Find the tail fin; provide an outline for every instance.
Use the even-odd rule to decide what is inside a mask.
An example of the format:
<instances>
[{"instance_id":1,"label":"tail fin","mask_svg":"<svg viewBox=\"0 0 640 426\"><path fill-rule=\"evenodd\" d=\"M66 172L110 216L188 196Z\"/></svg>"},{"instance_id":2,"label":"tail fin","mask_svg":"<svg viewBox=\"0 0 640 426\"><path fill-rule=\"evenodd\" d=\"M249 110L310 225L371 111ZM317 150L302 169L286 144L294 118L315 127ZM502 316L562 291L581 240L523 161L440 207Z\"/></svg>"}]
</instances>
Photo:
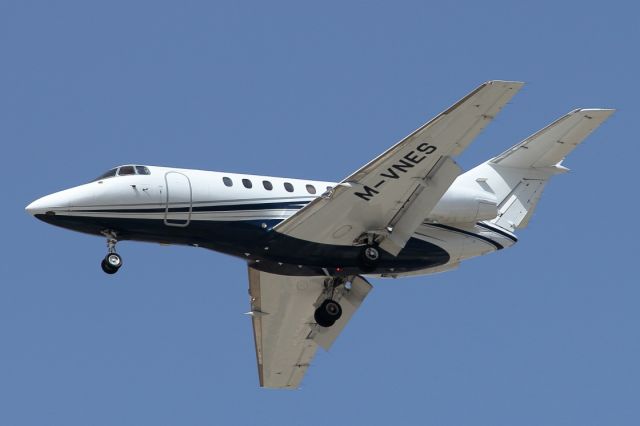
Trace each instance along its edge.
<instances>
[{"instance_id":1,"label":"tail fin","mask_svg":"<svg viewBox=\"0 0 640 426\"><path fill-rule=\"evenodd\" d=\"M541 196L545 186L551 176L568 171L561 163L565 157L583 141L586 137L609 117L616 110L610 109L576 109L494 158L469 171L469 177L473 179L486 190L495 194L498 205L498 215L492 222L506 229L513 230L526 227Z\"/></svg>"}]
</instances>

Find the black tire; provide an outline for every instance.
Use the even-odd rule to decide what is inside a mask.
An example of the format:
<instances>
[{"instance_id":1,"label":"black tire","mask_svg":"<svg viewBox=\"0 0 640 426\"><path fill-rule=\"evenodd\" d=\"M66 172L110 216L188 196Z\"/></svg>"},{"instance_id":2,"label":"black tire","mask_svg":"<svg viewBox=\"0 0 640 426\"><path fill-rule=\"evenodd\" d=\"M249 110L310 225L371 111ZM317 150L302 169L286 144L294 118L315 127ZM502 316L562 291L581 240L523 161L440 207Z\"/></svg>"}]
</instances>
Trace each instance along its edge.
<instances>
[{"instance_id":1,"label":"black tire","mask_svg":"<svg viewBox=\"0 0 640 426\"><path fill-rule=\"evenodd\" d=\"M116 253L109 253L105 258L106 263L107 263L113 268L117 270L118 269L122 266L122 258Z\"/></svg>"},{"instance_id":2,"label":"black tire","mask_svg":"<svg viewBox=\"0 0 640 426\"><path fill-rule=\"evenodd\" d=\"M116 253L108 253L102 261L101 266L104 272L108 274L114 274L119 270L122 265L122 258Z\"/></svg>"},{"instance_id":3,"label":"black tire","mask_svg":"<svg viewBox=\"0 0 640 426\"><path fill-rule=\"evenodd\" d=\"M323 302L323 306L324 310L328 316L331 320L335 321L339 320L342 314L342 309L340 304L334 300L328 299Z\"/></svg>"},{"instance_id":4,"label":"black tire","mask_svg":"<svg viewBox=\"0 0 640 426\"><path fill-rule=\"evenodd\" d=\"M314 318L316 322L319 325L323 327L330 327L341 317L342 313L342 309L339 303L331 299L327 299L318 307L314 313Z\"/></svg>"},{"instance_id":5,"label":"black tire","mask_svg":"<svg viewBox=\"0 0 640 426\"><path fill-rule=\"evenodd\" d=\"M107 261L106 259L107 258L103 259L101 263L101 267L104 272L108 274L115 274L117 271L117 269L112 268Z\"/></svg>"},{"instance_id":6,"label":"black tire","mask_svg":"<svg viewBox=\"0 0 640 426\"><path fill-rule=\"evenodd\" d=\"M327 328L332 326L335 322L336 321L332 321L325 316L319 309L317 309L314 314L314 318L316 322L319 326Z\"/></svg>"},{"instance_id":7,"label":"black tire","mask_svg":"<svg viewBox=\"0 0 640 426\"><path fill-rule=\"evenodd\" d=\"M380 259L380 251L378 247L373 245L367 245L362 248L359 258L360 268L363 272L373 272L378 266Z\"/></svg>"}]
</instances>

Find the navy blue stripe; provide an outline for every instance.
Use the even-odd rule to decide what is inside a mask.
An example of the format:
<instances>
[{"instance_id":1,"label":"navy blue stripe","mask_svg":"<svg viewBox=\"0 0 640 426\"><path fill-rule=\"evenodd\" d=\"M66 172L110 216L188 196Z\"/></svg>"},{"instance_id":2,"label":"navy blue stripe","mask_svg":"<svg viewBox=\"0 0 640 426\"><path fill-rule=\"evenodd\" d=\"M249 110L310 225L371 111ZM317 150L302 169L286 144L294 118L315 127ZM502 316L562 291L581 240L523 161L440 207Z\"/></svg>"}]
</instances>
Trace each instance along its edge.
<instances>
[{"instance_id":1,"label":"navy blue stripe","mask_svg":"<svg viewBox=\"0 0 640 426\"><path fill-rule=\"evenodd\" d=\"M193 206L191 212L209 212L232 211L257 210L286 209L293 209L297 210L305 206L308 202L281 202L277 203L243 204L229 205L207 206ZM140 208L118 209L88 210L73 210L76 212L106 213L164 213L167 209L164 207L162 208ZM189 207L170 207L168 212L190 212Z\"/></svg>"},{"instance_id":2,"label":"navy blue stripe","mask_svg":"<svg viewBox=\"0 0 640 426\"><path fill-rule=\"evenodd\" d=\"M497 250L500 250L504 248L501 244L489 238L479 234L476 234L472 232L460 229L450 226L442 224L430 223L428 225L460 233L477 238L486 242L496 247ZM419 234L422 235L424 234Z\"/></svg>"},{"instance_id":3,"label":"navy blue stripe","mask_svg":"<svg viewBox=\"0 0 640 426\"><path fill-rule=\"evenodd\" d=\"M518 239L514 236L501 229L498 228L478 221L477 225L486 229L497 233L513 241L514 242L518 242Z\"/></svg>"}]
</instances>

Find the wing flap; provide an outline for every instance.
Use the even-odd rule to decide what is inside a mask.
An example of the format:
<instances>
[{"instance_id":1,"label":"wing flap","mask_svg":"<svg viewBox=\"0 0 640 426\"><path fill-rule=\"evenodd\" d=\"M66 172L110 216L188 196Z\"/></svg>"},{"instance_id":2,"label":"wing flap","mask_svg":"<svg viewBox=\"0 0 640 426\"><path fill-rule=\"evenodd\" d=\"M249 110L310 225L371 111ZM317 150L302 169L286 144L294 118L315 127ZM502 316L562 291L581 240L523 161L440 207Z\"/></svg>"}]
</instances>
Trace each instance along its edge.
<instances>
[{"instance_id":1,"label":"wing flap","mask_svg":"<svg viewBox=\"0 0 640 426\"><path fill-rule=\"evenodd\" d=\"M451 184L461 172L460 168L450 157L446 157L439 163L437 168L424 179L420 181L420 184L402 208L391 221L388 228L389 232L388 237L382 240L379 246L396 257L399 254L420 224L424 221L425 213L432 210L447 190Z\"/></svg>"}]
</instances>

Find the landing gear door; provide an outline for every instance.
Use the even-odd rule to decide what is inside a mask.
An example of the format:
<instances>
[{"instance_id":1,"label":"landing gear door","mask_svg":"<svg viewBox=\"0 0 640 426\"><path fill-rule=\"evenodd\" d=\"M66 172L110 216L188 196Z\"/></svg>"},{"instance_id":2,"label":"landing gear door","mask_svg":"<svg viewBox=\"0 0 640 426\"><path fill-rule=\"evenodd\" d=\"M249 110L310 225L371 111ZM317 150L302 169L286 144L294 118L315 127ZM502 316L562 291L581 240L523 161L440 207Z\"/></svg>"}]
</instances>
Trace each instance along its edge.
<instances>
[{"instance_id":1,"label":"landing gear door","mask_svg":"<svg viewBox=\"0 0 640 426\"><path fill-rule=\"evenodd\" d=\"M184 227L188 226L191 220L192 208L192 197L193 193L191 183L189 179L185 174L179 172L172 171L165 173L166 193L166 200L164 220L165 225L169 226Z\"/></svg>"}]
</instances>

